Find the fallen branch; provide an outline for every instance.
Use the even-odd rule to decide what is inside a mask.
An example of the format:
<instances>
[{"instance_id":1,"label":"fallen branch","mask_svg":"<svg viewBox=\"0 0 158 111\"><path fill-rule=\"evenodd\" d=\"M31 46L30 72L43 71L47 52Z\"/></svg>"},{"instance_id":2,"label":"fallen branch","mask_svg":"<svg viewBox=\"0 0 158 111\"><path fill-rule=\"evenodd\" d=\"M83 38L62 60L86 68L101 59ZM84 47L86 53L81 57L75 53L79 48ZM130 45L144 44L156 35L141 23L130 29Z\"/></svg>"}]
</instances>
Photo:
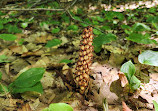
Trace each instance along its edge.
<instances>
[{"instance_id":1,"label":"fallen branch","mask_svg":"<svg viewBox=\"0 0 158 111\"><path fill-rule=\"evenodd\" d=\"M64 9L52 9L40 8L26 9L21 9L19 8L15 9L5 8L1 8L0 11L64 11Z\"/></svg>"}]
</instances>

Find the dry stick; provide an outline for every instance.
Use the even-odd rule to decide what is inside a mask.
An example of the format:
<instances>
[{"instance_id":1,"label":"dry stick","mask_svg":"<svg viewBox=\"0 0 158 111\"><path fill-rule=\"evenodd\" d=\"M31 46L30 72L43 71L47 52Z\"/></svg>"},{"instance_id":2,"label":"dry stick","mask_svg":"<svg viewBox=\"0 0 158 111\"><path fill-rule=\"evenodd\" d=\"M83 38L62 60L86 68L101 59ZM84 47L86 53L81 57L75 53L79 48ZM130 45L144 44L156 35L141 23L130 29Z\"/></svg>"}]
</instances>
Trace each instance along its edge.
<instances>
[{"instance_id":1,"label":"dry stick","mask_svg":"<svg viewBox=\"0 0 158 111\"><path fill-rule=\"evenodd\" d=\"M52 9L40 8L26 9L19 9L21 8L15 9L5 8L1 8L0 11L64 11L64 9Z\"/></svg>"}]
</instances>

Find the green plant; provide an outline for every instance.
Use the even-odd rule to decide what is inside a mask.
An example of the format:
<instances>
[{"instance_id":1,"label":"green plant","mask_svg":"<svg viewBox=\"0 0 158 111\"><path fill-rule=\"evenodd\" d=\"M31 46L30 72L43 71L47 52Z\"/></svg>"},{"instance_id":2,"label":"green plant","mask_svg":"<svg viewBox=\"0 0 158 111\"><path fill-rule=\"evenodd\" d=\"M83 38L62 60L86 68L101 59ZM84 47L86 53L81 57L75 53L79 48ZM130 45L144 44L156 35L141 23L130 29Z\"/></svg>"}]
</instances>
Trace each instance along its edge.
<instances>
[{"instance_id":1,"label":"green plant","mask_svg":"<svg viewBox=\"0 0 158 111\"><path fill-rule=\"evenodd\" d=\"M109 33L107 34L101 34L97 36L99 37L95 37L93 41L94 50L96 53L100 52L103 44L106 44L111 42L115 40L116 40L116 35L112 34L113 33Z\"/></svg>"},{"instance_id":2,"label":"green plant","mask_svg":"<svg viewBox=\"0 0 158 111\"><path fill-rule=\"evenodd\" d=\"M72 62L72 60L64 59L63 59L58 63L66 63L67 64Z\"/></svg>"},{"instance_id":3,"label":"green plant","mask_svg":"<svg viewBox=\"0 0 158 111\"><path fill-rule=\"evenodd\" d=\"M2 39L8 41L13 41L17 39L17 37L15 35L11 34L0 34L0 39Z\"/></svg>"},{"instance_id":4,"label":"green plant","mask_svg":"<svg viewBox=\"0 0 158 111\"><path fill-rule=\"evenodd\" d=\"M158 66L158 51L146 50L148 51L145 51L138 56L138 61L142 64L150 65L154 66Z\"/></svg>"},{"instance_id":5,"label":"green plant","mask_svg":"<svg viewBox=\"0 0 158 111\"><path fill-rule=\"evenodd\" d=\"M54 34L59 32L60 30L60 28L54 28L54 30L53 28L51 32Z\"/></svg>"},{"instance_id":6,"label":"green plant","mask_svg":"<svg viewBox=\"0 0 158 111\"><path fill-rule=\"evenodd\" d=\"M43 75L45 71L45 69L43 68L33 68L29 69L18 76L16 80L12 82L9 86L9 91L14 94L17 93L22 93L28 91L35 91L41 93L43 93L43 90L42 85L40 81L43 76Z\"/></svg>"},{"instance_id":7,"label":"green plant","mask_svg":"<svg viewBox=\"0 0 158 111\"><path fill-rule=\"evenodd\" d=\"M52 40L47 42L46 46L44 47L51 47L56 46L62 43L62 41L58 39L54 39Z\"/></svg>"},{"instance_id":8,"label":"green plant","mask_svg":"<svg viewBox=\"0 0 158 111\"><path fill-rule=\"evenodd\" d=\"M0 82L0 96L4 96L5 94L9 92L8 88L2 84ZM2 78L2 73L0 71L0 81Z\"/></svg>"},{"instance_id":9,"label":"green plant","mask_svg":"<svg viewBox=\"0 0 158 111\"><path fill-rule=\"evenodd\" d=\"M153 100L153 104L154 104L155 111L158 111L158 103L157 102Z\"/></svg>"},{"instance_id":10,"label":"green plant","mask_svg":"<svg viewBox=\"0 0 158 111\"><path fill-rule=\"evenodd\" d=\"M131 89L135 90L140 87L140 81L141 80L137 79L138 78L134 75L136 70L134 65L131 61L127 61L129 62L124 63L121 67L120 71L124 73L128 81L129 85Z\"/></svg>"},{"instance_id":11,"label":"green plant","mask_svg":"<svg viewBox=\"0 0 158 111\"><path fill-rule=\"evenodd\" d=\"M43 109L42 111L73 111L73 108L69 105L65 103L53 103L51 104L50 104L48 108Z\"/></svg>"},{"instance_id":12,"label":"green plant","mask_svg":"<svg viewBox=\"0 0 158 111\"><path fill-rule=\"evenodd\" d=\"M5 55L0 55L0 63L7 62L11 62L7 60L9 58Z\"/></svg>"}]
</instances>

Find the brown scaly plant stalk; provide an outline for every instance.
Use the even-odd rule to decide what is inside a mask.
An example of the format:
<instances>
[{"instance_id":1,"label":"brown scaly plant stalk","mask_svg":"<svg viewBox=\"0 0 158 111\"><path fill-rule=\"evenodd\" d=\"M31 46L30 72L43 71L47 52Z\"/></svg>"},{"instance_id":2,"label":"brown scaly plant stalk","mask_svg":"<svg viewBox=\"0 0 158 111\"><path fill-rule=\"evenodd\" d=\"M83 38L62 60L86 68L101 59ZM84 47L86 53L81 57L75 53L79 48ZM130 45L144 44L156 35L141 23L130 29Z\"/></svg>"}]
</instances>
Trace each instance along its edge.
<instances>
[{"instance_id":1,"label":"brown scaly plant stalk","mask_svg":"<svg viewBox=\"0 0 158 111\"><path fill-rule=\"evenodd\" d=\"M82 35L82 41L81 39L80 45L79 58L77 62L75 76L75 80L77 87L78 87L81 94L85 94L88 90L88 87L90 79L89 75L91 71L90 72L90 67L92 63L93 52L93 48L92 44L93 40L93 29L92 27L88 27L84 29Z\"/></svg>"}]
</instances>

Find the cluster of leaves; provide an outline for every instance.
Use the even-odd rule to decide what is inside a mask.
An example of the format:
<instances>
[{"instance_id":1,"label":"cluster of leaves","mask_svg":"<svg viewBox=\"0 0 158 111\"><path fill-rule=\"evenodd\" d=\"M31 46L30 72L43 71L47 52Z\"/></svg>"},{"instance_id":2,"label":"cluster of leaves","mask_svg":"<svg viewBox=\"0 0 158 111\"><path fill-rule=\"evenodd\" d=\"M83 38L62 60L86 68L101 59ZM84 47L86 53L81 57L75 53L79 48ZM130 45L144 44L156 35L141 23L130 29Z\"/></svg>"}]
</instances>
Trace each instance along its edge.
<instances>
[{"instance_id":1,"label":"cluster of leaves","mask_svg":"<svg viewBox=\"0 0 158 111\"><path fill-rule=\"evenodd\" d=\"M131 61L127 61L129 62L124 63L121 67L120 71L124 73L128 81L129 85L131 89L135 90L140 87L140 81L141 80L137 79L138 78L134 75L136 70L134 65Z\"/></svg>"},{"instance_id":2,"label":"cluster of leaves","mask_svg":"<svg viewBox=\"0 0 158 111\"><path fill-rule=\"evenodd\" d=\"M43 90L42 85L40 81L43 76L43 75L45 71L45 69L43 68L31 68L24 72L19 75L16 80L11 83L8 88L5 86L1 84L0 89L0 93L2 94L10 92L13 94L18 93L22 93L28 91L33 91L41 93L43 93ZM2 73L0 73L0 77L2 77Z\"/></svg>"},{"instance_id":3,"label":"cluster of leaves","mask_svg":"<svg viewBox=\"0 0 158 111\"><path fill-rule=\"evenodd\" d=\"M158 26L157 22L158 16L151 15L151 13L157 14L156 13L156 8L151 8L149 9L147 14L145 14L140 18L138 13L142 12L148 9L137 9L133 12L127 10L127 14L125 13L111 11L99 10L99 15L93 16L89 18L86 16L82 17L85 12L82 8L79 8L75 11L70 11L71 16L71 17L70 16L65 13L61 12L57 12L47 11L43 12L46 16L50 16L52 17L47 17L46 19L39 22L39 26L43 29L49 31L53 34L58 34L62 30L70 31L68 30L70 30L74 32L74 34L79 31L79 27L86 27L90 25L94 26L95 27L93 31L95 35L95 37L93 43L95 52L97 53L101 51L101 46L104 44L110 43L115 40L117 40L117 36L113 33L112 32L111 34L112 30L117 30L121 28L123 29L125 33L121 35L127 40L143 44L147 44L158 43L154 40L151 40L151 34L148 32L152 32L157 33ZM0 30L7 30L8 33L20 33L22 32L21 28L26 29L29 25L34 23L34 17L27 19L28 18L23 19L7 18L2 17L2 16L7 14L1 12L0 15ZM49 4L43 4L39 6L36 7L39 8L60 8L60 5L55 1L51 2L47 3ZM55 39L50 41L49 40L45 47L51 47L55 45L56 44L60 44L61 40ZM33 2L34 1L28 1L28 6L26 7L31 7ZM147 25L143 23L139 20L146 20L146 21L150 26ZM130 26L130 22L137 21L134 25ZM13 16L17 14L12 12L9 16ZM124 24L123 21L127 21L127 24ZM34 13L34 16L38 15L38 13ZM74 20L72 23L71 18L72 17ZM10 40L15 40L15 37L11 37L14 38ZM12 35L4 35L7 36L14 36ZM101 32L105 31L107 34ZM0 38L5 39L4 37L0 37ZM78 24L75 22L76 21L78 21Z\"/></svg>"}]
</instances>

